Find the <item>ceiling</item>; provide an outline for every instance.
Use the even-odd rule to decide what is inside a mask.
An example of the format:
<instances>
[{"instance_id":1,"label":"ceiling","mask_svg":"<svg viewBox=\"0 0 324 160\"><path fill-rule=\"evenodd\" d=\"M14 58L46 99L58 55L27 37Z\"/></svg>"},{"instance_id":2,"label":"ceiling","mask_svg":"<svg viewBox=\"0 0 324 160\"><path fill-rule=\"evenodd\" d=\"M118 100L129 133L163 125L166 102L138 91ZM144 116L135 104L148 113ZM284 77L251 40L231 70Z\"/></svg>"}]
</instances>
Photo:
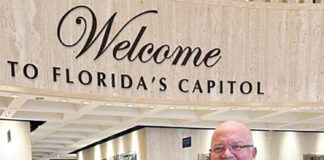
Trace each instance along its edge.
<instances>
[{"instance_id":1,"label":"ceiling","mask_svg":"<svg viewBox=\"0 0 324 160\"><path fill-rule=\"evenodd\" d=\"M228 120L235 120L243 122L252 129L283 130L312 131L324 131L324 107L315 103L311 106L297 106L293 105L269 106L262 104L257 104L245 106L201 106L179 105L168 105L137 103L117 102L77 99L38 95L7 92L0 91L0 118L9 119L36 120L45 121L47 122L31 133L33 159L37 160L55 158L75 158L75 155L67 155L71 152L127 129L140 125L200 128L213 128L222 122Z\"/></svg>"}]
</instances>

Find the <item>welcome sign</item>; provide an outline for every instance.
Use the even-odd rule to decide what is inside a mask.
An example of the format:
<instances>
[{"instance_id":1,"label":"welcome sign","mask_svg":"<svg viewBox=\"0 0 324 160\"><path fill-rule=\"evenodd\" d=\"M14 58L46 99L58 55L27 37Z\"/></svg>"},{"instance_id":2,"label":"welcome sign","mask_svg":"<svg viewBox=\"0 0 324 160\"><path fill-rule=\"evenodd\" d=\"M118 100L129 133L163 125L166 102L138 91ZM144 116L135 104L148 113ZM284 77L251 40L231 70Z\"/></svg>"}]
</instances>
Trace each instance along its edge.
<instances>
[{"instance_id":1,"label":"welcome sign","mask_svg":"<svg viewBox=\"0 0 324 160\"><path fill-rule=\"evenodd\" d=\"M321 42L322 37L316 33L322 33L323 27L313 28L319 25L317 21L324 21L319 17L314 17L310 23L304 24L294 19L303 19L308 17L298 13L298 6L293 13L280 12L270 7L265 14L262 8L252 7L237 7L235 3L229 4L221 1L211 2L178 1L174 0L134 1L98 1L94 2L65 0L60 2L44 1L29 1L23 3L19 0L13 2L1 2L1 57L0 64L1 70L0 85L5 86L39 89L55 92L96 95L101 97L127 99L141 99L157 101L185 101L204 102L214 104L221 102L281 102L318 101L323 99L322 95L323 89L322 81L324 68L320 66L322 43L303 43L311 39ZM284 26L283 22L289 22L290 26ZM308 29L312 29L311 33L304 32ZM300 34L305 33L303 38Z\"/></svg>"}]
</instances>

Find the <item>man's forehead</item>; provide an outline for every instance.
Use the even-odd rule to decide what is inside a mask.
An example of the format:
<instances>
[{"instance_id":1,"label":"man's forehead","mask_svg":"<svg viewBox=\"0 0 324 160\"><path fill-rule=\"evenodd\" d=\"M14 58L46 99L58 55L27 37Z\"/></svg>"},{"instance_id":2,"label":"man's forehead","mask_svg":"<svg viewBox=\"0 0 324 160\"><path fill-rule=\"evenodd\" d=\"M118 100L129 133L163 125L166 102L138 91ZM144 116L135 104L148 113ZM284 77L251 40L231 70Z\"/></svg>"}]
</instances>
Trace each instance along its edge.
<instances>
[{"instance_id":1,"label":"man's forehead","mask_svg":"<svg viewBox=\"0 0 324 160\"><path fill-rule=\"evenodd\" d=\"M222 126L218 128L216 128L215 134L218 135L222 136L231 135L231 136L234 135L232 136L240 135L244 135L248 134L249 131L245 128L240 126Z\"/></svg>"},{"instance_id":2,"label":"man's forehead","mask_svg":"<svg viewBox=\"0 0 324 160\"><path fill-rule=\"evenodd\" d=\"M217 128L213 136L213 143L220 142L225 143L223 142L228 143L238 142L247 143L249 140L249 135L248 131L243 128L235 128L227 127Z\"/></svg>"},{"instance_id":3,"label":"man's forehead","mask_svg":"<svg viewBox=\"0 0 324 160\"><path fill-rule=\"evenodd\" d=\"M215 136L213 138L213 144L222 144L226 143L224 144L240 143L244 144L245 143L249 140L248 139L246 136L243 136L239 134L233 133L235 132L231 132L227 134L225 133L227 132L223 132L224 134L220 133L222 134L215 134Z\"/></svg>"}]
</instances>

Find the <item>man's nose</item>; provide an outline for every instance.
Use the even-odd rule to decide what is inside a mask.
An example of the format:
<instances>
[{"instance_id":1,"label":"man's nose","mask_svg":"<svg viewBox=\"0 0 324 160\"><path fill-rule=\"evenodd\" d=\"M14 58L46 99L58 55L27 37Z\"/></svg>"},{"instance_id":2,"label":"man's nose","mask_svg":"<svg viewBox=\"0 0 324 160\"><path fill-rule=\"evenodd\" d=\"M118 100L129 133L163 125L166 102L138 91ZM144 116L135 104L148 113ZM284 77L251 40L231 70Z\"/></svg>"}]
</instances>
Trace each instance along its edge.
<instances>
[{"instance_id":1,"label":"man's nose","mask_svg":"<svg viewBox=\"0 0 324 160\"><path fill-rule=\"evenodd\" d=\"M234 157L232 153L228 147L226 147L225 151L223 153L223 158L229 159L227 158L233 158Z\"/></svg>"}]
</instances>

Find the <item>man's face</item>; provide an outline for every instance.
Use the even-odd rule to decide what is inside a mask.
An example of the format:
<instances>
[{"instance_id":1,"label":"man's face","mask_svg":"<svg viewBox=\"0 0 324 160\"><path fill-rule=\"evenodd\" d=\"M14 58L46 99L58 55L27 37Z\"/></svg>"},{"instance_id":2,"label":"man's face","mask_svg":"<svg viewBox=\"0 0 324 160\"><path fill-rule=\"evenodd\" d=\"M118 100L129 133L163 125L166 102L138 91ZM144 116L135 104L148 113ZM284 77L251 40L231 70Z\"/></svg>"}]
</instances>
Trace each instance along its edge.
<instances>
[{"instance_id":1,"label":"man's face","mask_svg":"<svg viewBox=\"0 0 324 160\"><path fill-rule=\"evenodd\" d=\"M236 128L232 129L223 129L216 131L214 137L213 135L212 143L211 147L210 160L254 160L256 155L256 148L252 146L249 145L252 145L248 138L248 134L243 131L237 130Z\"/></svg>"},{"instance_id":2,"label":"man's face","mask_svg":"<svg viewBox=\"0 0 324 160\"><path fill-rule=\"evenodd\" d=\"M215 150L221 150L219 149L213 149L210 154L211 154L211 160L254 160L255 156L254 152L255 148L251 147L252 148L237 148L244 146L239 143L235 143L227 145L222 144L218 144L214 147L219 148L220 145L223 151L219 152L215 152ZM237 145L239 146L236 146Z\"/></svg>"}]
</instances>

